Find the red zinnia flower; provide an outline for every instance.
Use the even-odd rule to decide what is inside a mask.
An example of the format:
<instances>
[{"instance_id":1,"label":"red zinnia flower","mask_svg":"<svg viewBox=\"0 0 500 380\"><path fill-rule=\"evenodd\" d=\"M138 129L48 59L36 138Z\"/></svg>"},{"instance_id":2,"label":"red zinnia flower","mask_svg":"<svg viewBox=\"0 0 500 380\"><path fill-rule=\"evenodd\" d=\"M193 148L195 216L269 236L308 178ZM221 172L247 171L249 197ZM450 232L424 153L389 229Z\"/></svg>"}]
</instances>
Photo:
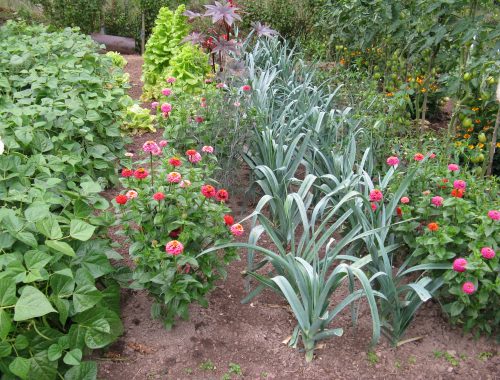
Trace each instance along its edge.
<instances>
[{"instance_id":1,"label":"red zinnia flower","mask_svg":"<svg viewBox=\"0 0 500 380\"><path fill-rule=\"evenodd\" d=\"M438 231L439 227L438 223L432 222L433 223L429 223L427 227L428 227L429 230L435 232L433 231Z\"/></svg>"},{"instance_id":2,"label":"red zinnia flower","mask_svg":"<svg viewBox=\"0 0 500 380\"><path fill-rule=\"evenodd\" d=\"M197 152L197 151L193 149L190 149L186 151L186 155L188 156L192 156L196 154Z\"/></svg>"},{"instance_id":3,"label":"red zinnia flower","mask_svg":"<svg viewBox=\"0 0 500 380\"><path fill-rule=\"evenodd\" d=\"M201 187L201 191L204 196L208 198L211 198L215 196L216 194L216 190L213 186L209 185L204 185Z\"/></svg>"},{"instance_id":4,"label":"red zinnia flower","mask_svg":"<svg viewBox=\"0 0 500 380\"><path fill-rule=\"evenodd\" d=\"M224 215L224 221L226 225L230 226L234 224L234 217L230 215Z\"/></svg>"},{"instance_id":5,"label":"red zinnia flower","mask_svg":"<svg viewBox=\"0 0 500 380\"><path fill-rule=\"evenodd\" d=\"M401 217L403 213L401 208L399 207L397 207L396 210L397 216Z\"/></svg>"},{"instance_id":6,"label":"red zinnia flower","mask_svg":"<svg viewBox=\"0 0 500 380\"><path fill-rule=\"evenodd\" d=\"M180 227L176 229L171 231L169 234L169 238L170 237L174 239L177 239L181 233L182 231L182 227L181 229Z\"/></svg>"},{"instance_id":7,"label":"red zinnia flower","mask_svg":"<svg viewBox=\"0 0 500 380\"><path fill-rule=\"evenodd\" d=\"M158 200L156 201L161 201L161 200L165 199L165 197L164 193L160 192L158 192L153 195L153 199Z\"/></svg>"},{"instance_id":8,"label":"red zinnia flower","mask_svg":"<svg viewBox=\"0 0 500 380\"><path fill-rule=\"evenodd\" d=\"M176 157L174 157L169 159L169 164L175 167L177 167L181 166L182 163L180 159Z\"/></svg>"},{"instance_id":9,"label":"red zinnia flower","mask_svg":"<svg viewBox=\"0 0 500 380\"><path fill-rule=\"evenodd\" d=\"M130 177L134 175L134 171L132 169L124 168L123 170L122 168L121 176L124 177Z\"/></svg>"},{"instance_id":10,"label":"red zinnia flower","mask_svg":"<svg viewBox=\"0 0 500 380\"><path fill-rule=\"evenodd\" d=\"M225 202L228 200L229 196L228 191L224 189L219 189L221 190L218 190L215 196L217 201Z\"/></svg>"},{"instance_id":11,"label":"red zinnia flower","mask_svg":"<svg viewBox=\"0 0 500 380\"><path fill-rule=\"evenodd\" d=\"M465 190L459 189L453 189L451 193L452 196L458 198L463 198L465 192L463 191Z\"/></svg>"},{"instance_id":12,"label":"red zinnia flower","mask_svg":"<svg viewBox=\"0 0 500 380\"><path fill-rule=\"evenodd\" d=\"M134 171L134 176L138 179L143 179L147 177L148 175L148 171L146 169L142 168L138 168L138 169Z\"/></svg>"},{"instance_id":13,"label":"red zinnia flower","mask_svg":"<svg viewBox=\"0 0 500 380\"><path fill-rule=\"evenodd\" d=\"M127 203L128 199L125 195L119 194L121 195L116 196L116 198L115 199L118 204L123 205Z\"/></svg>"}]
</instances>

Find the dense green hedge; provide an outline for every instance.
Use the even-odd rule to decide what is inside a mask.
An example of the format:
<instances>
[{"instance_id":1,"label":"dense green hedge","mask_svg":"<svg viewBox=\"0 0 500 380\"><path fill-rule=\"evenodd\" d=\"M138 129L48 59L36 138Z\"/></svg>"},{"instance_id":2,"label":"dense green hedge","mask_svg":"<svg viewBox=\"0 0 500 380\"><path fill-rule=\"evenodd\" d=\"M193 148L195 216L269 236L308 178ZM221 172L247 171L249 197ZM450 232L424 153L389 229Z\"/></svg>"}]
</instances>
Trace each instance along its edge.
<instances>
[{"instance_id":1,"label":"dense green hedge","mask_svg":"<svg viewBox=\"0 0 500 380\"><path fill-rule=\"evenodd\" d=\"M11 22L0 28L0 139L5 148L0 154L0 333L0 371L2 379L95 379L98 375L96 362L82 360L86 352L109 345L123 332L119 314L119 286L115 279L117 272L109 260L122 258L112 248L106 230L114 221L114 215L107 211L109 204L100 194L104 185L114 174L113 159L124 143L120 135L119 127L129 99L125 94L125 82L120 70L112 66L111 58L98 54L96 45L88 38L69 29L55 32L41 26L30 26Z\"/></svg>"}]
</instances>

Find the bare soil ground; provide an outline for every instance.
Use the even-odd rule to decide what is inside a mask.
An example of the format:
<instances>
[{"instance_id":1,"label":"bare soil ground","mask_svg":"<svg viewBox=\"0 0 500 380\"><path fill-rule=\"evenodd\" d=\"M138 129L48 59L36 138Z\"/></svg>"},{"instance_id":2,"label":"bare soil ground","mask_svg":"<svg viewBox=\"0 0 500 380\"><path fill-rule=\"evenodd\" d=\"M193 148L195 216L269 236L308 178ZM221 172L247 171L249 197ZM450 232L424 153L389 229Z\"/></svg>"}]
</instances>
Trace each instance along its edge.
<instances>
[{"instance_id":1,"label":"bare soil ground","mask_svg":"<svg viewBox=\"0 0 500 380\"><path fill-rule=\"evenodd\" d=\"M325 341L312 363L306 364L302 353L282 343L292 332L294 321L291 311L279 296L269 291L263 293L250 304L240 304L241 299L246 295L241 271L245 270L245 252L241 251L242 260L230 265L228 278L209 297L209 306L206 310L198 305L191 305L191 320L179 322L172 331L166 331L159 321L151 320L149 312L151 300L145 292L123 291L122 314L125 332L118 342L101 354L99 378L109 380L172 379L400 379L500 379L500 366L499 345L484 339L476 340L449 325L443 318L438 304L430 303L421 309L407 334L407 338L418 337L422 338L393 349L384 339L371 351L368 345L371 337L371 320L366 307L362 305L358 325L352 326L349 313L345 312L335 320L335 327L344 327L344 336ZM140 68L142 61L139 56L126 56L132 83L131 95L137 99L140 95ZM138 149L146 139L158 139L159 133L136 137L131 149ZM234 198L231 202L235 216L239 213L243 201ZM115 237L122 247L120 251L126 258L128 248L121 237ZM344 295L336 294L332 303L340 301ZM105 194L110 197L117 193L112 190Z\"/></svg>"}]
</instances>

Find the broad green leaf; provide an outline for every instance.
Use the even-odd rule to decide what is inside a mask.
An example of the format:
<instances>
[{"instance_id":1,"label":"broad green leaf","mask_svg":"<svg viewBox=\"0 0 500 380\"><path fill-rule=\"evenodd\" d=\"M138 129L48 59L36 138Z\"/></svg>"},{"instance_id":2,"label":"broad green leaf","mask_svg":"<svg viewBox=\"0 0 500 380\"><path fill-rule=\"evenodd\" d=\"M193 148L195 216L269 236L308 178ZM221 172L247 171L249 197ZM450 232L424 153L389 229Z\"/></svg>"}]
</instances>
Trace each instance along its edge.
<instances>
[{"instance_id":1,"label":"broad green leaf","mask_svg":"<svg viewBox=\"0 0 500 380\"><path fill-rule=\"evenodd\" d=\"M31 286L25 286L22 291L21 295L16 304L14 310L14 321L22 321L42 316L52 312L56 312L44 294L36 288Z\"/></svg>"},{"instance_id":2,"label":"broad green leaf","mask_svg":"<svg viewBox=\"0 0 500 380\"><path fill-rule=\"evenodd\" d=\"M6 338L9 333L12 326L12 322L10 313L6 310L4 309L0 309L0 340L2 340L6 339Z\"/></svg>"},{"instance_id":3,"label":"broad green leaf","mask_svg":"<svg viewBox=\"0 0 500 380\"><path fill-rule=\"evenodd\" d=\"M97 377L97 366L95 362L82 362L80 365L72 367L65 373L64 380L95 380Z\"/></svg>"},{"instance_id":4,"label":"broad green leaf","mask_svg":"<svg viewBox=\"0 0 500 380\"><path fill-rule=\"evenodd\" d=\"M45 236L50 239L61 239L63 236L61 229L58 222L55 217L51 216L50 217L37 221L35 225L37 230Z\"/></svg>"},{"instance_id":5,"label":"broad green leaf","mask_svg":"<svg viewBox=\"0 0 500 380\"><path fill-rule=\"evenodd\" d=\"M41 202L35 201L26 209L24 213L26 220L31 222L35 222L50 216L49 205L45 203Z\"/></svg>"},{"instance_id":6,"label":"broad green leaf","mask_svg":"<svg viewBox=\"0 0 500 380\"><path fill-rule=\"evenodd\" d=\"M68 365L75 366L80 365L82 357L82 352L80 349L76 348L66 353L66 354L63 359L63 362Z\"/></svg>"},{"instance_id":7,"label":"broad green leaf","mask_svg":"<svg viewBox=\"0 0 500 380\"><path fill-rule=\"evenodd\" d=\"M4 278L0 280L0 307L15 305L17 297L16 296L16 285L14 281L10 278Z\"/></svg>"},{"instance_id":8,"label":"broad green leaf","mask_svg":"<svg viewBox=\"0 0 500 380\"><path fill-rule=\"evenodd\" d=\"M12 350L12 345L5 341L0 341L0 358L7 357L11 354Z\"/></svg>"},{"instance_id":9,"label":"broad green leaf","mask_svg":"<svg viewBox=\"0 0 500 380\"><path fill-rule=\"evenodd\" d=\"M9 367L10 371L21 379L24 380L28 379L28 377L30 366L30 360L25 358L20 357L16 357L10 364Z\"/></svg>"},{"instance_id":10,"label":"broad green leaf","mask_svg":"<svg viewBox=\"0 0 500 380\"><path fill-rule=\"evenodd\" d=\"M76 256L75 252L71 246L67 243L62 241L54 240L46 240L45 243L48 247L53 249L56 251L72 257Z\"/></svg>"},{"instance_id":11,"label":"broad green leaf","mask_svg":"<svg viewBox=\"0 0 500 380\"><path fill-rule=\"evenodd\" d=\"M73 295L73 300L75 312L79 313L89 309L96 305L102 298L102 294L100 293L98 289L93 286L88 285L84 285L77 288Z\"/></svg>"},{"instance_id":12,"label":"broad green leaf","mask_svg":"<svg viewBox=\"0 0 500 380\"><path fill-rule=\"evenodd\" d=\"M48 359L51 361L55 361L59 359L62 355L63 351L63 348L57 343L53 344L48 348Z\"/></svg>"},{"instance_id":13,"label":"broad green leaf","mask_svg":"<svg viewBox=\"0 0 500 380\"><path fill-rule=\"evenodd\" d=\"M72 219L70 223L70 236L74 238L82 241L86 241L90 239L95 231L96 227L89 224L81 220L77 219Z\"/></svg>"}]
</instances>

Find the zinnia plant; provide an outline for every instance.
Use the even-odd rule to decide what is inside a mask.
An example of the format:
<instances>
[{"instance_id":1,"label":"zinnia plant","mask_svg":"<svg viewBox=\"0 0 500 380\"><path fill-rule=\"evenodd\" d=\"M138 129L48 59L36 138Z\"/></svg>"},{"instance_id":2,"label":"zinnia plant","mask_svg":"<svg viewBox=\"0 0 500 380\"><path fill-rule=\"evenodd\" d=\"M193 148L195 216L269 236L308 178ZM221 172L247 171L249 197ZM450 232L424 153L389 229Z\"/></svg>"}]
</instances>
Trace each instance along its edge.
<instances>
[{"instance_id":1,"label":"zinnia plant","mask_svg":"<svg viewBox=\"0 0 500 380\"><path fill-rule=\"evenodd\" d=\"M210 290L214 288L214 282L225 276L225 265L237 257L235 249L220 250L220 254L196 257L199 253L215 244L231 242L233 235L240 236L245 230L229 216L230 210L225 203L229 197L229 192L207 183L216 167L215 157L209 154L202 156L194 149L189 151L185 158L175 152L171 144L149 141L144 144L142 156L135 163L130 159L124 160L124 165L130 166L122 170L121 182L125 190L115 198L120 219L116 222L124 227L124 232L131 242L129 253L135 263L131 288L136 289L147 289L155 299L151 311L153 318L162 318L166 328L171 328L177 317L187 318L189 304L195 301L206 307L207 303L205 297ZM154 176L155 181L144 181L147 176ZM142 167L150 164L149 171Z\"/></svg>"}]
</instances>

